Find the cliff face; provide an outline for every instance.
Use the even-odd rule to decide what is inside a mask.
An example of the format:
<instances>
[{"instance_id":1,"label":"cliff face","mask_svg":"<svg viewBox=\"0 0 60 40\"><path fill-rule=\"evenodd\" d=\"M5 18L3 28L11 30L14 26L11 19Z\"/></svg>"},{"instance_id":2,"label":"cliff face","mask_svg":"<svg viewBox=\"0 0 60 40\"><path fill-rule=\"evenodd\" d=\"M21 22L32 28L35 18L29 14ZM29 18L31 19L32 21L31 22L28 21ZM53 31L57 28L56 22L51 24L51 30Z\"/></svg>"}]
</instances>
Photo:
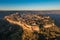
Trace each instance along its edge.
<instances>
[{"instance_id":1,"label":"cliff face","mask_svg":"<svg viewBox=\"0 0 60 40\"><path fill-rule=\"evenodd\" d=\"M60 39L60 28L59 28L54 24L54 20L52 20L49 16L45 16L38 14L21 14L15 13L17 14L13 14L6 16L2 19L0 19L0 25L1 29L0 33L1 37L1 40L45 40L48 39L49 40L49 39L53 40L58 39L58 36ZM4 38L5 39L3 39L3 38Z\"/></svg>"}]
</instances>

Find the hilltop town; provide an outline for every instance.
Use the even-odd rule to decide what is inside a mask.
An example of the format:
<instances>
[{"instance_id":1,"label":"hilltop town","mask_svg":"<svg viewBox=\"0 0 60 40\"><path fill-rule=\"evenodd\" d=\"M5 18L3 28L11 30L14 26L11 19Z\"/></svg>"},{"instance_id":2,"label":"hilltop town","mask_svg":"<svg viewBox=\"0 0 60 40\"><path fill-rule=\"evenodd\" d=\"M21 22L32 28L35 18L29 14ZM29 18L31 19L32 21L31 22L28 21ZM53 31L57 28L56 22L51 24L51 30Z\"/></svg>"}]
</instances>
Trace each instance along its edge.
<instances>
[{"instance_id":1,"label":"hilltop town","mask_svg":"<svg viewBox=\"0 0 60 40\"><path fill-rule=\"evenodd\" d=\"M50 39L54 40L57 39L58 37L60 37L60 28L58 26L55 25L54 20L52 20L50 16L44 16L40 14L30 14L29 12L28 14L19 14L20 13L10 14L10 15L8 15L3 18L4 20L6 20L9 24L12 24L12 25L18 25L19 27L21 27L22 30L23 30L23 33L22 33L22 40L49 40ZM12 34L11 36L8 37L13 38L11 40L17 40L18 39L19 40L20 37L21 35L20 36L18 35L19 33L21 33L21 32L20 32L21 30L20 31L18 31L18 34L16 34L14 33L14 34ZM18 38L17 39L14 38L14 36L18 36ZM11 30L11 31L13 31L11 30L12 27L9 28L9 31ZM10 26L10 25L9 25ZM42 38L41 38L42 37ZM44 38L44 39L43 39Z\"/></svg>"},{"instance_id":2,"label":"hilltop town","mask_svg":"<svg viewBox=\"0 0 60 40\"><path fill-rule=\"evenodd\" d=\"M20 21L26 23L27 25L31 25L32 27L33 25L43 24L43 21L45 23L44 25L46 25L46 24L52 24L52 26L54 26L54 21L49 16L43 16L39 14L18 14L17 12L16 14L12 14L8 16L5 16L5 18L11 20L11 21L18 21L18 22ZM47 23L51 21L51 23ZM39 22L39 23L36 22ZM41 23L42 22L42 23ZM45 22L46 22L46 23Z\"/></svg>"}]
</instances>

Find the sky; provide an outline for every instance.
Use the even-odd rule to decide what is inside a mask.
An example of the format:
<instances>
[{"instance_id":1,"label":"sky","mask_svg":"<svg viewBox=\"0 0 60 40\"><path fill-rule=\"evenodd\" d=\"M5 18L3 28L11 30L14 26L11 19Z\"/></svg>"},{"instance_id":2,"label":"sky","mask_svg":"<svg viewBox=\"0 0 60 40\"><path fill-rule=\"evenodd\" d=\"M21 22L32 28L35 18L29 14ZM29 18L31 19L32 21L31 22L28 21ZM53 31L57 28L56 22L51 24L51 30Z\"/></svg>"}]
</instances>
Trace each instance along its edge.
<instances>
[{"instance_id":1,"label":"sky","mask_svg":"<svg viewBox=\"0 0 60 40\"><path fill-rule=\"evenodd\" d=\"M0 10L60 10L60 0L0 0Z\"/></svg>"}]
</instances>

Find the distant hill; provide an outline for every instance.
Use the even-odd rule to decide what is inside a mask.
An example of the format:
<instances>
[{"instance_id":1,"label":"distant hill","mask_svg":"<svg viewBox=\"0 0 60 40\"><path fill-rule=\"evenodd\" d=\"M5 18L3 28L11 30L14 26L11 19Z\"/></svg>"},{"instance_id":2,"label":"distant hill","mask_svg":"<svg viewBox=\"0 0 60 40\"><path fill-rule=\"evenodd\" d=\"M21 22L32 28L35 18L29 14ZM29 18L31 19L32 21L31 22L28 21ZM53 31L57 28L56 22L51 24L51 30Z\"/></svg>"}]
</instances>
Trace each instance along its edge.
<instances>
[{"instance_id":1,"label":"distant hill","mask_svg":"<svg viewBox=\"0 0 60 40\"><path fill-rule=\"evenodd\" d=\"M40 14L60 14L60 10L49 10L41 11L35 10L37 11L0 11L0 18L9 14L12 14L17 12L22 14L23 13L30 13L37 14L35 13Z\"/></svg>"}]
</instances>

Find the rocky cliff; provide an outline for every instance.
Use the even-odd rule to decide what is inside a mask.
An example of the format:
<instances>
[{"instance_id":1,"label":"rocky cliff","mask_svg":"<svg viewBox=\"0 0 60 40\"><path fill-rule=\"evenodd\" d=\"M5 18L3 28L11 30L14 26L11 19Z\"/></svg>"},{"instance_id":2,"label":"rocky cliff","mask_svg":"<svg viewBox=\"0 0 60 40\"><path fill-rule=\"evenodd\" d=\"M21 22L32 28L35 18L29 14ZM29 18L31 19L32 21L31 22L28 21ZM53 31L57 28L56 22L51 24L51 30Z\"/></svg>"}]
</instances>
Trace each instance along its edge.
<instances>
[{"instance_id":1,"label":"rocky cliff","mask_svg":"<svg viewBox=\"0 0 60 40\"><path fill-rule=\"evenodd\" d=\"M60 40L60 28L55 25L54 20L52 20L50 16L44 16L40 14L21 14L18 13L14 14L8 15L1 19L0 20L0 33L1 37L0 35L0 40L57 40L55 39Z\"/></svg>"}]
</instances>

